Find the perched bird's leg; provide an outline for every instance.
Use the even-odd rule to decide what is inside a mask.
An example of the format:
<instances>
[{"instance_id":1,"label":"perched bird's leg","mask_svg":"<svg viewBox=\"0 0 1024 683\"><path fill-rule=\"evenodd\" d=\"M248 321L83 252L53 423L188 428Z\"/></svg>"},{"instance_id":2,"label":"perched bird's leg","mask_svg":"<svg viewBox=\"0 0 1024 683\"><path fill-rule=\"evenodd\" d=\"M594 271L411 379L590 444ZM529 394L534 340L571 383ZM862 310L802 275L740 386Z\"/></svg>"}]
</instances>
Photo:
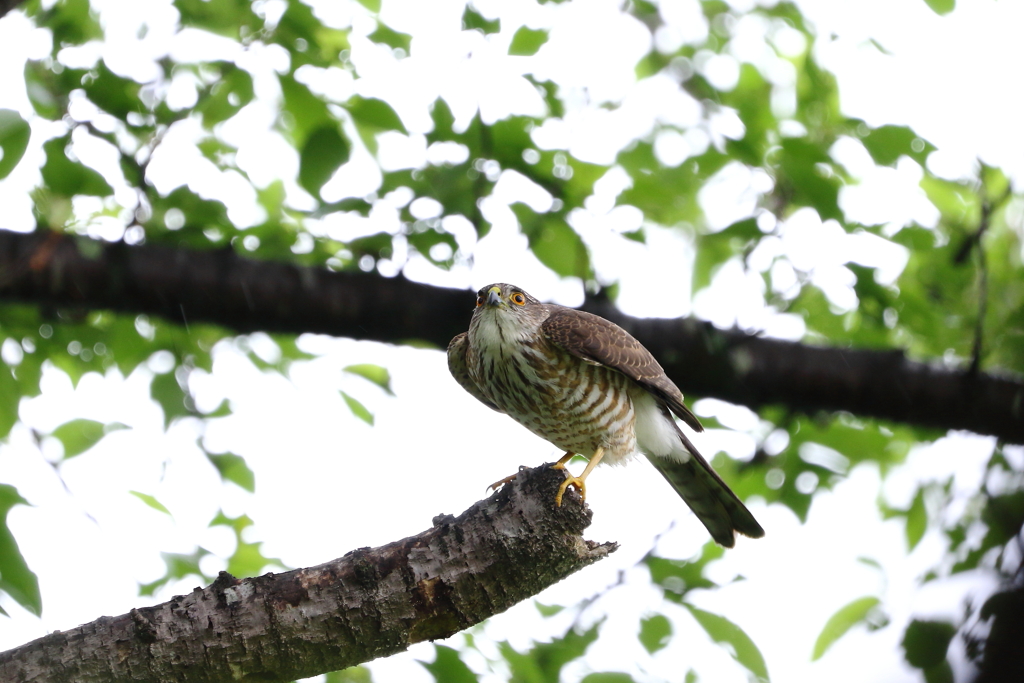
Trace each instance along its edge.
<instances>
[{"instance_id":1,"label":"perched bird's leg","mask_svg":"<svg viewBox=\"0 0 1024 683\"><path fill-rule=\"evenodd\" d=\"M555 464L550 467L553 469L565 469L566 464L575 456L575 451L566 451L562 458L559 459Z\"/></svg>"},{"instance_id":2,"label":"perched bird's leg","mask_svg":"<svg viewBox=\"0 0 1024 683\"><path fill-rule=\"evenodd\" d=\"M567 451L556 463L551 466L552 469L564 469L567 462L576 455L574 451ZM517 479L517 473L506 477L488 486L488 491L496 490L505 484ZM523 470L522 466L519 470Z\"/></svg>"},{"instance_id":3,"label":"perched bird's leg","mask_svg":"<svg viewBox=\"0 0 1024 683\"><path fill-rule=\"evenodd\" d=\"M567 477L560 486L555 500L557 508L561 506L562 498L568 486L572 485L578 489L583 500L586 498L586 491L585 480L602 459L604 452L604 447L598 447L593 455L590 459L586 467L579 477L572 476L570 472ZM567 461L572 455L568 454L552 468L564 469L564 465L563 461Z\"/></svg>"}]
</instances>

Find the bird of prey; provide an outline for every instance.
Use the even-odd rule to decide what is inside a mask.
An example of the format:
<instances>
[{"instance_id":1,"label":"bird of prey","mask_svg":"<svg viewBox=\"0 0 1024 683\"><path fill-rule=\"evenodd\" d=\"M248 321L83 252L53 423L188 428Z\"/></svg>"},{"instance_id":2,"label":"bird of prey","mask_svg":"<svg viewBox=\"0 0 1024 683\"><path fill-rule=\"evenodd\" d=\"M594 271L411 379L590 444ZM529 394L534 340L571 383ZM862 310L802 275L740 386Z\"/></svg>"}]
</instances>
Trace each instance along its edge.
<instances>
[{"instance_id":1,"label":"bird of prey","mask_svg":"<svg viewBox=\"0 0 1024 683\"><path fill-rule=\"evenodd\" d=\"M622 463L637 451L645 455L699 518L719 545L733 547L736 533L759 539L765 532L745 506L706 461L676 423L673 413L698 432L704 428L683 402L682 394L648 350L622 328L599 316L558 305L542 303L516 286L499 282L479 290L468 332L457 335L447 349L449 370L462 387L488 407L506 414L566 453L553 467L560 469L577 453L590 459L579 478L568 473L555 498L558 506L568 485L574 486L585 499L585 479L599 462Z\"/></svg>"}]
</instances>

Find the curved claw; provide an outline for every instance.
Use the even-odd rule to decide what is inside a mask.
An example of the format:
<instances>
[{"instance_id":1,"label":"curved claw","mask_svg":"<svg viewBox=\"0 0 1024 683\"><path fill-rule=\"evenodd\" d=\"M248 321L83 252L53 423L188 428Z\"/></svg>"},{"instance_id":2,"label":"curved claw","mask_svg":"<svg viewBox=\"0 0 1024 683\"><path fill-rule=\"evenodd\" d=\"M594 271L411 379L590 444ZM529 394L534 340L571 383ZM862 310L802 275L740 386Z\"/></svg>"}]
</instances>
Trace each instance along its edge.
<instances>
[{"instance_id":1,"label":"curved claw","mask_svg":"<svg viewBox=\"0 0 1024 683\"><path fill-rule=\"evenodd\" d=\"M513 481L517 478L518 474L513 474L508 476L489 485L487 488L488 491L492 491L496 490L504 485Z\"/></svg>"},{"instance_id":2,"label":"curved claw","mask_svg":"<svg viewBox=\"0 0 1024 683\"><path fill-rule=\"evenodd\" d=\"M570 475L561 483L555 499L556 507L560 507L562 503L562 499L565 492L569 486L574 486L579 492L581 497L585 502L586 496L586 487L585 482L583 479Z\"/></svg>"},{"instance_id":3,"label":"curved claw","mask_svg":"<svg viewBox=\"0 0 1024 683\"><path fill-rule=\"evenodd\" d=\"M602 447L598 447L590 459L585 469L578 477L574 476L565 469L565 464L575 455L571 452L567 452L552 468L565 470L567 475L565 480L561 484L555 499L556 507L561 506L563 496L566 490L570 485L575 487L579 492L584 502L586 498L586 491L585 480L589 475L595 466L601 461L605 449Z\"/></svg>"}]
</instances>

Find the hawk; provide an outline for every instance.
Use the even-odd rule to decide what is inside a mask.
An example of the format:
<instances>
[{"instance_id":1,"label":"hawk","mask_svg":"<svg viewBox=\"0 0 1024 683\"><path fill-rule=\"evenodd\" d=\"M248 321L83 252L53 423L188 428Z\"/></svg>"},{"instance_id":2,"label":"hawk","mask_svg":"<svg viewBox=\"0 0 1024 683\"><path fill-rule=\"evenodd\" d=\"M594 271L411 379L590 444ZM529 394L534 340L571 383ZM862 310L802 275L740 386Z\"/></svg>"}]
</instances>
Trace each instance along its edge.
<instances>
[{"instance_id":1,"label":"hawk","mask_svg":"<svg viewBox=\"0 0 1024 683\"><path fill-rule=\"evenodd\" d=\"M579 478L568 473L555 498L558 506L567 487L573 485L585 499L585 479L599 462L622 463L639 450L650 461L698 517L719 545L733 547L736 533L759 539L765 532L745 506L716 473L674 421L673 413L697 432L704 431L700 422L684 403L682 394L648 350L622 328L599 316L558 305L542 303L516 286L499 282L479 290L469 330L454 337L447 349L449 370L462 387L487 406L510 417L566 453L553 467L560 469L577 453L590 459Z\"/></svg>"}]
</instances>

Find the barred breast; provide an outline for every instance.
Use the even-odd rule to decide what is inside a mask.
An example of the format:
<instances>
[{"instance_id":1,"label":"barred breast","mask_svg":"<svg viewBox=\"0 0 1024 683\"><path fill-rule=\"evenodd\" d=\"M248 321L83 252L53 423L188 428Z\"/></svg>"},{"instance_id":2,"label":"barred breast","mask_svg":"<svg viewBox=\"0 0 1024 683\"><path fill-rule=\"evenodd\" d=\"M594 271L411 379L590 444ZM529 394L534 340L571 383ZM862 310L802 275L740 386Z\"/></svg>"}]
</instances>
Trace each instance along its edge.
<instances>
[{"instance_id":1,"label":"barred breast","mask_svg":"<svg viewBox=\"0 0 1024 683\"><path fill-rule=\"evenodd\" d=\"M629 392L631 384L629 379L619 372L600 365L584 362L541 338L505 347L496 353L482 352L469 359L469 371L473 380L492 403L534 433L563 450L590 456L600 446L605 448L604 460L614 463L630 456L636 449L635 416Z\"/></svg>"}]
</instances>

